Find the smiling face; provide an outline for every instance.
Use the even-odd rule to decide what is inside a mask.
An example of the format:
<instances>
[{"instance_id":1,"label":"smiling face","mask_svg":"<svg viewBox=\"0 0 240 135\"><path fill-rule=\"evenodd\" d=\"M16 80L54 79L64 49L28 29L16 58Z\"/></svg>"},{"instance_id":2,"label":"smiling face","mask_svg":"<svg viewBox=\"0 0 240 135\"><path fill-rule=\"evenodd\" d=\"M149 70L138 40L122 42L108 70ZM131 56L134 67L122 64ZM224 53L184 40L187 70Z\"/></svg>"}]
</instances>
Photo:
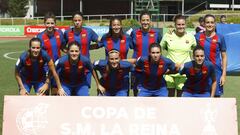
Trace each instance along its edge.
<instances>
[{"instance_id":1,"label":"smiling face","mask_svg":"<svg viewBox=\"0 0 240 135\"><path fill-rule=\"evenodd\" d=\"M151 61L155 63L159 61L160 60L161 52L160 48L156 47L152 47L150 51L150 54L149 54L151 58Z\"/></svg>"},{"instance_id":2,"label":"smiling face","mask_svg":"<svg viewBox=\"0 0 240 135\"><path fill-rule=\"evenodd\" d=\"M78 60L80 54L80 50L79 46L75 45L72 45L69 47L68 54L69 55L71 60L74 61Z\"/></svg>"},{"instance_id":3,"label":"smiling face","mask_svg":"<svg viewBox=\"0 0 240 135\"><path fill-rule=\"evenodd\" d=\"M140 19L141 26L144 31L148 31L150 29L151 25L151 20L149 15L145 14L146 15L142 15L141 20Z\"/></svg>"},{"instance_id":4,"label":"smiling face","mask_svg":"<svg viewBox=\"0 0 240 135\"><path fill-rule=\"evenodd\" d=\"M115 52L111 52L113 53L110 53L108 58L109 66L114 69L118 67L120 62L120 58L119 53Z\"/></svg>"},{"instance_id":5,"label":"smiling face","mask_svg":"<svg viewBox=\"0 0 240 135\"><path fill-rule=\"evenodd\" d=\"M47 31L48 33L52 33L54 30L56 24L54 20L54 18L49 18L47 19L46 19L45 23L44 23Z\"/></svg>"},{"instance_id":6,"label":"smiling face","mask_svg":"<svg viewBox=\"0 0 240 135\"><path fill-rule=\"evenodd\" d=\"M111 27L114 34L119 34L121 30L122 27L121 24L120 20L116 19L114 19L111 23Z\"/></svg>"},{"instance_id":7,"label":"smiling face","mask_svg":"<svg viewBox=\"0 0 240 135\"><path fill-rule=\"evenodd\" d=\"M32 41L31 44L30 49L30 53L31 57L36 58L39 56L41 48L41 43L37 41Z\"/></svg>"},{"instance_id":8,"label":"smiling face","mask_svg":"<svg viewBox=\"0 0 240 135\"><path fill-rule=\"evenodd\" d=\"M206 17L204 21L204 25L206 29L207 32L214 32L215 31L216 23L215 22L215 18L211 17L213 16L209 16L207 17Z\"/></svg>"},{"instance_id":9,"label":"smiling face","mask_svg":"<svg viewBox=\"0 0 240 135\"><path fill-rule=\"evenodd\" d=\"M202 65L204 61L205 58L204 51L199 49L195 51L194 54L194 59L197 65Z\"/></svg>"},{"instance_id":10,"label":"smiling face","mask_svg":"<svg viewBox=\"0 0 240 135\"><path fill-rule=\"evenodd\" d=\"M83 23L83 19L81 15L77 14L75 15L74 15L73 19L74 27L77 28L81 28Z\"/></svg>"},{"instance_id":11,"label":"smiling face","mask_svg":"<svg viewBox=\"0 0 240 135\"><path fill-rule=\"evenodd\" d=\"M181 35L185 33L185 29L186 25L185 23L186 23L185 19L177 19L175 23L176 32L179 34L181 34Z\"/></svg>"}]
</instances>

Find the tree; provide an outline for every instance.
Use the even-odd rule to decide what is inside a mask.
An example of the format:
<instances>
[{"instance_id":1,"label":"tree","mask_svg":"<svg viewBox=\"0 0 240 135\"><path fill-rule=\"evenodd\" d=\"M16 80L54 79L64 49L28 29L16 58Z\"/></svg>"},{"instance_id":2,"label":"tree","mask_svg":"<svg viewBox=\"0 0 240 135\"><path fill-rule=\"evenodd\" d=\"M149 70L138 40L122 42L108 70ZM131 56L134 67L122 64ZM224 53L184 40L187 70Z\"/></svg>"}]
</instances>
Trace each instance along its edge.
<instances>
[{"instance_id":1,"label":"tree","mask_svg":"<svg viewBox=\"0 0 240 135\"><path fill-rule=\"evenodd\" d=\"M28 6L28 1L30 0L9 0L8 3L9 8L8 9L9 15L13 17L24 17L26 14L28 9L27 4Z\"/></svg>"},{"instance_id":2,"label":"tree","mask_svg":"<svg viewBox=\"0 0 240 135\"><path fill-rule=\"evenodd\" d=\"M3 14L7 12L8 8L8 1L6 0L0 0L0 14Z\"/></svg>"}]
</instances>

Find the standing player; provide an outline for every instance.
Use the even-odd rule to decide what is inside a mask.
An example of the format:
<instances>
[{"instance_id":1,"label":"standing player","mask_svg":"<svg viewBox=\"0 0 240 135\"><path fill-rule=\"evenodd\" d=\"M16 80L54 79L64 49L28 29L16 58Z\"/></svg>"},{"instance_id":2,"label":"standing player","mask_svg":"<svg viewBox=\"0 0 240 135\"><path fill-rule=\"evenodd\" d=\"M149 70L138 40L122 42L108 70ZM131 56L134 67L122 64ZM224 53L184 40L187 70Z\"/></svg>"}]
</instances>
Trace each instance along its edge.
<instances>
[{"instance_id":1,"label":"standing player","mask_svg":"<svg viewBox=\"0 0 240 135\"><path fill-rule=\"evenodd\" d=\"M200 46L197 46L193 51L193 56L194 60L189 62L185 63L183 69L180 70L180 74L186 74L187 78L187 79L183 87L183 92L182 97L214 97L216 89L216 79L214 65L209 61L205 61L204 48Z\"/></svg>"},{"instance_id":2,"label":"standing player","mask_svg":"<svg viewBox=\"0 0 240 135\"><path fill-rule=\"evenodd\" d=\"M80 54L80 46L78 42L74 41L68 44L68 53L55 62L57 72L58 72L61 83L64 90L68 96L72 95L83 96L89 96L89 88L90 86L88 82L87 81L87 74L90 72L92 72L92 65L89 59L86 57Z\"/></svg>"},{"instance_id":3,"label":"standing player","mask_svg":"<svg viewBox=\"0 0 240 135\"><path fill-rule=\"evenodd\" d=\"M49 80L46 76L46 70L45 72L44 67L45 63L47 65L55 80L58 88L58 94L61 95L65 95L65 94L61 86L59 79L55 70L53 61L50 57L45 51L41 49L41 40L38 38L32 38L29 43L29 50L23 53L18 60L16 64L15 73L15 75L19 88L20 95L29 95L31 88L34 87L35 91L38 95L44 95L45 92L48 88Z\"/></svg>"},{"instance_id":4,"label":"standing player","mask_svg":"<svg viewBox=\"0 0 240 135\"><path fill-rule=\"evenodd\" d=\"M115 49L119 51L120 53L120 58L122 59L126 59L129 48L132 48L132 41L130 37L131 36L129 36L123 32L122 27L122 23L120 19L116 17L114 17L110 19L109 30L109 32L102 37L101 42L99 42L99 47L105 47L106 59L108 56L108 52L113 49Z\"/></svg>"},{"instance_id":5,"label":"standing player","mask_svg":"<svg viewBox=\"0 0 240 135\"><path fill-rule=\"evenodd\" d=\"M80 12L75 12L72 16L72 22L73 20L74 27L69 29L64 32L64 37L67 44L71 42L76 41L81 45L81 55L85 56L89 58L90 58L90 54L89 51L91 46L91 42L98 42L100 40L98 36L93 30L89 28L83 27L83 14Z\"/></svg>"},{"instance_id":6,"label":"standing player","mask_svg":"<svg viewBox=\"0 0 240 135\"><path fill-rule=\"evenodd\" d=\"M101 60L94 62L94 72L100 71L101 77L100 81L96 81L99 92L101 92L101 94L108 96L126 96L128 95L129 85L129 74L133 69L133 68L132 64L126 61L121 61L120 54L121 53L117 50L113 49L108 52L108 56L107 60Z\"/></svg>"},{"instance_id":7,"label":"standing player","mask_svg":"<svg viewBox=\"0 0 240 135\"><path fill-rule=\"evenodd\" d=\"M136 81L138 85L139 92L138 96L161 96L165 97L168 96L168 91L166 87L166 82L163 76L166 72L171 71L176 71L178 68L171 60L162 56L161 55L161 47L157 44L159 43L154 43L150 45L149 50L149 56L147 57L140 57L137 59L136 66L136 77L137 77Z\"/></svg>"},{"instance_id":8,"label":"standing player","mask_svg":"<svg viewBox=\"0 0 240 135\"><path fill-rule=\"evenodd\" d=\"M146 10L145 10L141 12L140 16L140 20L141 28L136 29L132 31L131 35L133 43L133 50L134 50L133 54L133 58L137 59L138 58L142 56L147 57L148 57L149 52L148 52L150 44L155 43L160 43L161 39L160 31L156 29L151 28L152 23L151 20L151 14ZM132 77L132 85L133 85L135 78L133 74ZM137 91L135 88L134 90L134 94L136 97L137 93ZM136 87L134 86L133 86L134 88Z\"/></svg>"},{"instance_id":9,"label":"standing player","mask_svg":"<svg viewBox=\"0 0 240 135\"><path fill-rule=\"evenodd\" d=\"M196 41L193 35L185 31L186 26L186 22L185 17L181 15L178 15L174 17L175 29L174 31L170 33L166 33L163 37L163 38L160 44L164 50L165 49L167 52L166 57L172 60L173 62L182 64L191 60L192 49L196 46ZM183 86L186 79L186 77L177 73L179 74L166 75L165 78L167 82L167 86L169 91L169 97L173 97L175 96L175 92L177 89L177 97L181 97L182 93L182 86Z\"/></svg>"},{"instance_id":10,"label":"standing player","mask_svg":"<svg viewBox=\"0 0 240 135\"><path fill-rule=\"evenodd\" d=\"M96 42L100 41L100 39L96 33L91 29L89 28L83 27L83 14L80 12L74 12L72 16L72 20L74 24L74 27L69 29L64 32L64 37L67 44L71 42L76 41L80 44L81 54L82 55L90 59L90 55L89 50L92 48L97 48L97 44L94 45L96 46L91 45L91 42ZM87 75L87 80L89 87L91 84L91 77L92 75L90 71Z\"/></svg>"},{"instance_id":11,"label":"standing player","mask_svg":"<svg viewBox=\"0 0 240 135\"><path fill-rule=\"evenodd\" d=\"M42 43L42 48L47 51L47 52L51 58L52 58L54 62L59 58L60 58L61 54L61 50L63 50L65 43L65 42L62 31L60 30L55 29L56 21L55 15L53 13L49 12L45 14L44 20L44 24L46 28L45 30L37 35L38 38L41 39Z\"/></svg>"},{"instance_id":12,"label":"standing player","mask_svg":"<svg viewBox=\"0 0 240 135\"><path fill-rule=\"evenodd\" d=\"M223 95L223 85L225 84L226 78L227 57L226 52L226 46L225 41L222 35L218 34L215 30L216 26L216 20L214 16L210 14L209 14L204 17L204 25L206 29L207 30L203 33L197 33L195 36L196 39L199 45L203 47L204 49L206 60L207 60L211 61L214 65L216 70L217 86L216 90L215 97L221 97L219 96Z\"/></svg>"},{"instance_id":13,"label":"standing player","mask_svg":"<svg viewBox=\"0 0 240 135\"><path fill-rule=\"evenodd\" d=\"M61 57L61 50L65 49L64 48L65 42L63 34L61 30L59 30L55 29L56 23L56 19L55 15L51 12L47 12L45 15L44 20L44 24L46 28L45 30L37 35L38 38L41 39L42 43L42 47L48 54L53 60L54 62L59 58ZM53 79L52 77L51 80L51 93L52 95L56 95L56 84ZM46 67L45 68L48 72L48 68Z\"/></svg>"}]
</instances>

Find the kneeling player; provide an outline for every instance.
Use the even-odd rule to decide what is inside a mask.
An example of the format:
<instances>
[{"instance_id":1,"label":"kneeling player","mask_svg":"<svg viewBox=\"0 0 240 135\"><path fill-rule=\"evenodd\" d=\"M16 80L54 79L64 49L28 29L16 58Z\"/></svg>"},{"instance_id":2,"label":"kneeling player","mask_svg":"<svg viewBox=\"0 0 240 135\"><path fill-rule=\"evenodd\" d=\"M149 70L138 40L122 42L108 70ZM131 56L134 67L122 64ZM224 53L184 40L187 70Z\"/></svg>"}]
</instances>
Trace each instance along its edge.
<instances>
[{"instance_id":1,"label":"kneeling player","mask_svg":"<svg viewBox=\"0 0 240 135\"><path fill-rule=\"evenodd\" d=\"M205 61L204 48L200 46L198 46L194 49L193 54L194 60L189 62L185 63L183 67L180 71L180 74L186 74L187 78L187 79L183 87L183 92L182 97L214 97L216 89L216 79L214 65L209 61Z\"/></svg>"},{"instance_id":2,"label":"kneeling player","mask_svg":"<svg viewBox=\"0 0 240 135\"><path fill-rule=\"evenodd\" d=\"M98 70L99 71L101 75L101 79L96 82L97 83L97 87L100 93L107 96L128 96L129 84L129 74L133 69L133 68L132 64L126 61L121 61L120 58L120 52L114 49L108 52L108 56L107 60L101 60L94 62L94 70L95 74Z\"/></svg>"}]
</instances>

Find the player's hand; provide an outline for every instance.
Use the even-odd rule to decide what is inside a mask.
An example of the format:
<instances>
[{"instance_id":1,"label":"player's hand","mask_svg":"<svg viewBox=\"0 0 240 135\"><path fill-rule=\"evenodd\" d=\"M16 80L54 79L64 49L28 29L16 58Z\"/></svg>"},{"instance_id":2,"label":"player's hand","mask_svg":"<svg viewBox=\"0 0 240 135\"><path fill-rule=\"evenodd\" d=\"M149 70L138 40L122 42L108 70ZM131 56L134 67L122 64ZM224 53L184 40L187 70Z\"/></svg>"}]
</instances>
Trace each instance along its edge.
<instances>
[{"instance_id":1,"label":"player's hand","mask_svg":"<svg viewBox=\"0 0 240 135\"><path fill-rule=\"evenodd\" d=\"M21 89L20 90L20 95L27 96L30 94L25 90L27 89L23 88Z\"/></svg>"},{"instance_id":2,"label":"player's hand","mask_svg":"<svg viewBox=\"0 0 240 135\"><path fill-rule=\"evenodd\" d=\"M48 90L48 86L49 88L48 83L46 83L41 87L40 87L38 91L38 95L41 96L45 95L46 90Z\"/></svg>"},{"instance_id":3,"label":"player's hand","mask_svg":"<svg viewBox=\"0 0 240 135\"><path fill-rule=\"evenodd\" d=\"M58 95L61 96L66 96L67 95L63 89L64 88L60 88L59 90L58 88Z\"/></svg>"},{"instance_id":4,"label":"player's hand","mask_svg":"<svg viewBox=\"0 0 240 135\"><path fill-rule=\"evenodd\" d=\"M106 90L103 86L99 84L97 87L97 88L101 94L105 95Z\"/></svg>"},{"instance_id":5,"label":"player's hand","mask_svg":"<svg viewBox=\"0 0 240 135\"><path fill-rule=\"evenodd\" d=\"M226 76L224 75L222 75L220 79L220 86L223 86L224 85L226 80Z\"/></svg>"}]
</instances>

